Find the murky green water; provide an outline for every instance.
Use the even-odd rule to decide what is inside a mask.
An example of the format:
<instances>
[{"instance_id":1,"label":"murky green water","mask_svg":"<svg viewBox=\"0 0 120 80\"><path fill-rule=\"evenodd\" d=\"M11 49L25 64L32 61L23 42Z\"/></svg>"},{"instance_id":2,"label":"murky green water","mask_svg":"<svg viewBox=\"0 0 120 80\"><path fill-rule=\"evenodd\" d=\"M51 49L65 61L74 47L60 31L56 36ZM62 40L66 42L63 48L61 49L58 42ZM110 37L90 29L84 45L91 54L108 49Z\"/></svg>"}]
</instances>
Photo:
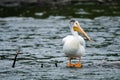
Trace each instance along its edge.
<instances>
[{"instance_id":1,"label":"murky green water","mask_svg":"<svg viewBox=\"0 0 120 80\"><path fill-rule=\"evenodd\" d=\"M96 5L76 5L74 6L68 6L61 8L57 7L49 8L31 7L27 8L0 8L0 43L0 80L119 80L120 78L120 43L120 9L119 5L106 6ZM62 38L71 33L70 32L68 25L69 21L73 17L79 21L81 25L91 38L94 42L86 42L87 47L86 48L86 54L82 57L81 61L83 65L83 68L79 69L71 68L66 68L67 59L64 55L63 51L62 50ZM13 59L18 48L19 47L20 47L23 54L19 54L18 57L15 68L12 68ZM55 67L55 62L57 62L58 66L59 67ZM117 61L119 63L117 64L112 64ZM43 64L43 68L41 68L41 64Z\"/></svg>"}]
</instances>

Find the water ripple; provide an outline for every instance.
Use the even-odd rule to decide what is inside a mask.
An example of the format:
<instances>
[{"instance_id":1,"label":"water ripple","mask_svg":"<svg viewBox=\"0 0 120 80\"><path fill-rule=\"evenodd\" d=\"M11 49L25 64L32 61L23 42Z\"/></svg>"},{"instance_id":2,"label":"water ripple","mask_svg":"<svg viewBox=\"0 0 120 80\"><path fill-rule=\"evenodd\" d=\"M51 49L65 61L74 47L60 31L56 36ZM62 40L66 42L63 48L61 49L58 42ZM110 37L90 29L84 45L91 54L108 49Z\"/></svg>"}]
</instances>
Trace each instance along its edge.
<instances>
[{"instance_id":1,"label":"water ripple","mask_svg":"<svg viewBox=\"0 0 120 80\"><path fill-rule=\"evenodd\" d=\"M89 35L93 41L92 43L87 41L86 55L83 56L81 62L83 63L84 67L81 69L70 69L65 67L67 62L67 58L65 57L63 52L62 49L62 38L69 34L70 34L69 28L68 25L69 20L62 19L65 17L58 16L54 17L55 16L52 16L46 19L36 19L31 17L25 18L27 17L16 17L0 18L0 63L1 61L0 68L0 73L1 79L8 80L12 79L13 80L20 79L24 80L35 79L62 79L60 80L67 79L65 80L70 79L74 80L81 79L108 79L112 78L114 79L118 79L120 73L118 69L120 68L118 67L107 67L106 69L106 65L108 66L112 65L106 64L104 65L100 63L100 62L104 60L111 61L119 61L120 52L119 47L120 49L120 35L119 37L120 31L119 27L120 23L120 17L107 17L103 16L101 17L97 17L93 19L82 19L76 18L80 23L81 25ZM20 47L23 54L19 54L15 69L12 69L11 66L13 59L18 48L19 47ZM59 67L55 67L54 61L55 62L57 61ZM43 68L41 68L41 64L45 64ZM110 75L112 76L109 78L109 74ZM111 72L115 72L114 74ZM113 75L116 74L118 75Z\"/></svg>"}]
</instances>

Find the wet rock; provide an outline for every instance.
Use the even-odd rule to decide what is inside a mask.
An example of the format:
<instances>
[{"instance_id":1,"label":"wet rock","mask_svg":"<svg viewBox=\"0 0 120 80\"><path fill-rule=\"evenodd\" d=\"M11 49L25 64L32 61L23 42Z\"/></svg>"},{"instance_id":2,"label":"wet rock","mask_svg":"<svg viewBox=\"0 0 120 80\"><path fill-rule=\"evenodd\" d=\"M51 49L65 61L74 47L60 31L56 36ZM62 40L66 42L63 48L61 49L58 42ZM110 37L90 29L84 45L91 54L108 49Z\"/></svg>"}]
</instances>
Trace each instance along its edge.
<instances>
[{"instance_id":1,"label":"wet rock","mask_svg":"<svg viewBox=\"0 0 120 80\"><path fill-rule=\"evenodd\" d=\"M120 61L110 61L112 62L108 61L110 62L107 61L103 62L97 66L101 66L107 68L119 68L120 70Z\"/></svg>"}]
</instances>

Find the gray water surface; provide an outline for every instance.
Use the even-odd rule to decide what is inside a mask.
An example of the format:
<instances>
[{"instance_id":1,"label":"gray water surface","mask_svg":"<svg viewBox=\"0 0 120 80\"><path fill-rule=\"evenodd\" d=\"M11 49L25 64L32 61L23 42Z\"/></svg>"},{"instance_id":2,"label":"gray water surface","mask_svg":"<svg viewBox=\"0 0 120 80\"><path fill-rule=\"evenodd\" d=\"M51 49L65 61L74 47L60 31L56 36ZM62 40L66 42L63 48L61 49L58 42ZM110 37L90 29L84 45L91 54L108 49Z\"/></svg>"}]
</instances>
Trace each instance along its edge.
<instances>
[{"instance_id":1,"label":"gray water surface","mask_svg":"<svg viewBox=\"0 0 120 80\"><path fill-rule=\"evenodd\" d=\"M63 38L68 35L71 34L68 26L69 24L69 20L71 20L64 17L66 16L56 16L50 15L49 17L44 19L31 17L12 17L1 17L0 20L0 80L119 80L120 78L120 66L110 63L113 62L120 61L120 17L118 16L102 16L96 17L92 19L88 18L73 18L79 21L81 25L94 42L90 42L86 40L86 54L82 57L81 62L83 65L83 67L79 69L77 68L67 68L65 64L69 61L68 60L64 55L62 48L62 38ZM13 61L14 57L18 48L19 46L21 49L22 54L19 54L17 60L15 68L11 68ZM35 12L37 13L34 15L43 15L40 13ZM57 62L58 66L58 67L55 66L55 62ZM41 64L43 64L43 68L41 68Z\"/></svg>"}]
</instances>

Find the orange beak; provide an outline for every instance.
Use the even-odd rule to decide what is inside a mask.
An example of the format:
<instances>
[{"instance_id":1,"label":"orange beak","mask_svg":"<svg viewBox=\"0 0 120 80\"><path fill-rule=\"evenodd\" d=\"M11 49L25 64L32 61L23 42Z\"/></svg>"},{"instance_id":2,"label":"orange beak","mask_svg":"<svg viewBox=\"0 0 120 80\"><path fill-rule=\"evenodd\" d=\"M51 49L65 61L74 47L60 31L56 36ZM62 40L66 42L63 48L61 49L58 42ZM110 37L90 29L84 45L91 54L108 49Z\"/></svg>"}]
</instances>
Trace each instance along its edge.
<instances>
[{"instance_id":1,"label":"orange beak","mask_svg":"<svg viewBox=\"0 0 120 80\"><path fill-rule=\"evenodd\" d=\"M92 41L90 38L83 29L79 26L74 26L73 29L75 31L77 31L82 34L90 41Z\"/></svg>"}]
</instances>

